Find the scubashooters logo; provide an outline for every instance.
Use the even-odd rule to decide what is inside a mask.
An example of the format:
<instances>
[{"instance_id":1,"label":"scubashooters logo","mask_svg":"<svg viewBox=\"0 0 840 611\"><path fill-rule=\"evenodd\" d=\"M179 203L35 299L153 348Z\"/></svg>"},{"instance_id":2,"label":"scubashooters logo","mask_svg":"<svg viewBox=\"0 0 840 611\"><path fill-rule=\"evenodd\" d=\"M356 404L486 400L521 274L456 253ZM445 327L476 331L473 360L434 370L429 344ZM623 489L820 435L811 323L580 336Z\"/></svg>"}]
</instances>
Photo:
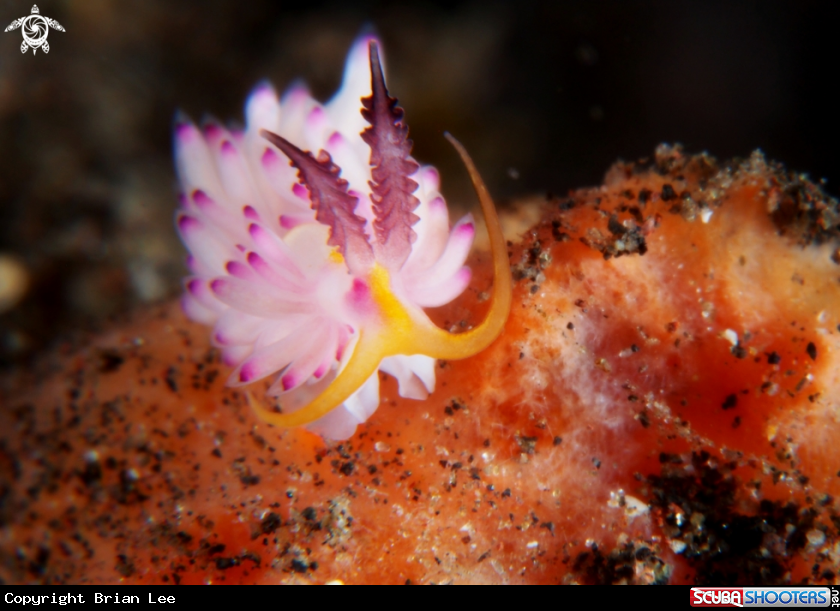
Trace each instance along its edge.
<instances>
[{"instance_id":1,"label":"scubashooters logo","mask_svg":"<svg viewBox=\"0 0 840 611\"><path fill-rule=\"evenodd\" d=\"M42 16L37 5L33 5L30 15L14 20L10 25L6 27L5 32L11 31L21 28L24 41L21 46L21 52L25 53L30 47L35 55L38 48L42 48L45 54L49 52L49 46L47 39L49 27L65 33L65 30L57 21L47 17Z\"/></svg>"},{"instance_id":2,"label":"scubashooters logo","mask_svg":"<svg viewBox=\"0 0 840 611\"><path fill-rule=\"evenodd\" d=\"M830 607L836 598L828 587L717 587L713 588L693 587L690 591L690 604L694 607Z\"/></svg>"}]
</instances>

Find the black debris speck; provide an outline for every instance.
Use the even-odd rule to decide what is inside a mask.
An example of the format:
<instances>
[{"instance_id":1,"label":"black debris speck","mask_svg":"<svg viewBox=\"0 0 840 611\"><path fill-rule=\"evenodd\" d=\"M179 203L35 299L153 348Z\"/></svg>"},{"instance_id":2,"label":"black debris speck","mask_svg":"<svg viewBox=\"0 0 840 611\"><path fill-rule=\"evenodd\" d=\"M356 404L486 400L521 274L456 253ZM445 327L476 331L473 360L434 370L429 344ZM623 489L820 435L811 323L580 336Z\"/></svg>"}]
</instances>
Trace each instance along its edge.
<instances>
[{"instance_id":1,"label":"black debris speck","mask_svg":"<svg viewBox=\"0 0 840 611\"><path fill-rule=\"evenodd\" d=\"M817 350L816 346L813 342L809 342L807 345L806 350L807 353L812 360L816 360L817 356Z\"/></svg>"},{"instance_id":2,"label":"black debris speck","mask_svg":"<svg viewBox=\"0 0 840 611\"><path fill-rule=\"evenodd\" d=\"M175 378L176 374L176 368L171 366L166 370L165 381L172 392L178 392L178 387L177 382Z\"/></svg>"},{"instance_id":3,"label":"black debris speck","mask_svg":"<svg viewBox=\"0 0 840 611\"><path fill-rule=\"evenodd\" d=\"M124 577L128 577L135 573L135 567L132 562L127 556L123 554L118 554L116 560L116 569L118 573Z\"/></svg>"},{"instance_id":4,"label":"black debris speck","mask_svg":"<svg viewBox=\"0 0 840 611\"><path fill-rule=\"evenodd\" d=\"M238 566L240 563L239 558L233 557L232 558L226 557L220 557L215 559L215 564L217 569L222 570L226 570L233 567Z\"/></svg>"},{"instance_id":5,"label":"black debris speck","mask_svg":"<svg viewBox=\"0 0 840 611\"><path fill-rule=\"evenodd\" d=\"M737 395L733 393L728 395L727 395L722 404L722 409L726 410L734 408L737 406Z\"/></svg>"},{"instance_id":6,"label":"black debris speck","mask_svg":"<svg viewBox=\"0 0 840 611\"><path fill-rule=\"evenodd\" d=\"M618 237L623 235L627 233L628 229L621 224L618 219L616 215L611 215L608 220L608 229L613 235Z\"/></svg>"},{"instance_id":7,"label":"black debris speck","mask_svg":"<svg viewBox=\"0 0 840 611\"><path fill-rule=\"evenodd\" d=\"M28 569L32 574L38 577L43 576L47 571L50 554L50 550L46 547L40 545L34 559L29 562Z\"/></svg>"},{"instance_id":8,"label":"black debris speck","mask_svg":"<svg viewBox=\"0 0 840 611\"><path fill-rule=\"evenodd\" d=\"M278 529L281 525L281 519L279 515L271 511L267 516L265 516L261 522L260 527L262 534L268 534L272 533Z\"/></svg>"},{"instance_id":9,"label":"black debris speck","mask_svg":"<svg viewBox=\"0 0 840 611\"><path fill-rule=\"evenodd\" d=\"M100 463L97 459L92 461L86 461L84 470L81 472L80 477L86 486L92 486L99 483L102 477L102 471Z\"/></svg>"},{"instance_id":10,"label":"black debris speck","mask_svg":"<svg viewBox=\"0 0 840 611\"><path fill-rule=\"evenodd\" d=\"M258 484L260 481L260 476L253 474L249 466L245 462L245 457L241 457L234 460L232 464L233 469L237 474L241 483L246 487Z\"/></svg>"},{"instance_id":11,"label":"black debris speck","mask_svg":"<svg viewBox=\"0 0 840 611\"><path fill-rule=\"evenodd\" d=\"M99 371L102 373L109 373L117 371L124 362L124 358L114 351L110 350L105 350L100 353L100 360Z\"/></svg>"}]
</instances>

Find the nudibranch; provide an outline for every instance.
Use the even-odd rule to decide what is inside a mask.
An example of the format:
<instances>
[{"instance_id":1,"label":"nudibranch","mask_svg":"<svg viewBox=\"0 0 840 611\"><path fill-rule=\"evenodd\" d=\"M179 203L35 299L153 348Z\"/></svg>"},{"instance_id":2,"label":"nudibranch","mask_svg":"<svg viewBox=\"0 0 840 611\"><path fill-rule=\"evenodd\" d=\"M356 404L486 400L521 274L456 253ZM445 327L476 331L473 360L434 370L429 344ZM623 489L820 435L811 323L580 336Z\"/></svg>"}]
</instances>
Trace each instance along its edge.
<instances>
[{"instance_id":1,"label":"nudibranch","mask_svg":"<svg viewBox=\"0 0 840 611\"><path fill-rule=\"evenodd\" d=\"M492 301L484 322L465 332L453 335L435 326L422 309L446 304L465 290L472 276L464 264L476 232L470 214L450 228L447 207L439 191L439 175L432 166L420 166L411 156L411 142L401 109L387 91L376 38L359 38L349 53L341 88L330 102L319 105L302 85L294 86L280 99L266 83L258 86L247 101L245 130L227 130L213 121L200 128L185 120L176 125L175 156L182 192L176 223L189 254L183 306L189 318L213 326L212 340L233 370L227 385L239 387L273 376L267 395L278 399L277 411L246 393L252 408L268 423L285 427L304 425L330 439L347 439L379 406L379 370L396 377L400 396L424 400L435 388L435 359L461 359L480 352L499 336L510 311L511 279L506 247L491 197L464 148L447 134L469 171L487 223L494 266Z\"/></svg>"}]
</instances>

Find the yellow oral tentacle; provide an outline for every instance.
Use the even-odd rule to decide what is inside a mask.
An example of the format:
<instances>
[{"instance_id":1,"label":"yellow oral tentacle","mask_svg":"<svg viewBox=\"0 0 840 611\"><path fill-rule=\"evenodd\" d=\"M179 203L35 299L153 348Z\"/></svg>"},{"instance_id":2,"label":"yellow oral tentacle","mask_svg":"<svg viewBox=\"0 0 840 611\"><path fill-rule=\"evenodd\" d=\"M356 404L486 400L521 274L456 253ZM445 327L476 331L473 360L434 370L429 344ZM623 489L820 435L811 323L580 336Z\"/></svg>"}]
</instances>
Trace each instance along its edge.
<instances>
[{"instance_id":1,"label":"yellow oral tentacle","mask_svg":"<svg viewBox=\"0 0 840 611\"><path fill-rule=\"evenodd\" d=\"M470 331L454 335L436 327L425 318L413 317L390 289L390 280L387 270L375 263L370 278L372 297L378 308L379 320L360 329L359 339L346 366L326 389L308 405L294 412L286 414L270 411L248 393L246 397L253 410L267 423L285 427L305 425L320 418L343 403L377 371L382 359L389 356L420 354L443 359L460 359L474 355L489 346L501 333L510 311L512 284L506 246L494 204L478 172L464 147L450 135L446 134L466 165L479 199L488 229L494 270L494 283L490 308L484 321Z\"/></svg>"},{"instance_id":2,"label":"yellow oral tentacle","mask_svg":"<svg viewBox=\"0 0 840 611\"><path fill-rule=\"evenodd\" d=\"M483 181L467 151L450 133L444 135L456 149L467 169L480 202L488 231L494 271L494 282L490 308L483 322L469 331L457 335L453 335L432 325L423 325L418 328L413 340L414 354L418 353L441 359L459 359L471 356L485 349L501 334L510 312L512 296L512 281L506 245L494 204Z\"/></svg>"}]
</instances>

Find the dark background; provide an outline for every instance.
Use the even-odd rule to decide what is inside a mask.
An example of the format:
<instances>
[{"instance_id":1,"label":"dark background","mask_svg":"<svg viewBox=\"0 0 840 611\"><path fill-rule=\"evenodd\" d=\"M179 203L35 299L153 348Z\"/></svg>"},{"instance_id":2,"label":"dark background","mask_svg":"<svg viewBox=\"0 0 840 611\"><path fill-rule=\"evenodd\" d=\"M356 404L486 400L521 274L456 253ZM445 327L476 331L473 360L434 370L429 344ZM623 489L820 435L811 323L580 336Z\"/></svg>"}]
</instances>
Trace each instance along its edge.
<instances>
[{"instance_id":1,"label":"dark background","mask_svg":"<svg viewBox=\"0 0 840 611\"><path fill-rule=\"evenodd\" d=\"M838 73L837 21L828 2L470 2L441 5L430 3L307 3L305 9L270 1L41 0L41 14L58 20L68 31L49 33L50 53L20 54L21 32L0 33L0 257L11 257L28 278L29 290L17 305L0 314L0 366L18 362L61 339L79 339L127 311L178 295L184 253L172 226L176 187L171 158L171 123L178 107L199 120L206 112L224 120L241 121L244 101L251 87L266 76L281 90L298 76L306 80L317 98L326 101L339 84L345 53L358 33L371 25L383 38L390 88L406 109L418 159L439 167L450 203L473 201L464 172L441 132L450 130L468 147L501 206L515 197L597 184L612 161L650 155L658 142L682 142L690 152L705 150L720 158L747 155L756 148L815 179L826 178L829 194L840 194L838 99L833 90ZM32 0L0 0L0 27L30 13Z\"/></svg>"}]
</instances>

